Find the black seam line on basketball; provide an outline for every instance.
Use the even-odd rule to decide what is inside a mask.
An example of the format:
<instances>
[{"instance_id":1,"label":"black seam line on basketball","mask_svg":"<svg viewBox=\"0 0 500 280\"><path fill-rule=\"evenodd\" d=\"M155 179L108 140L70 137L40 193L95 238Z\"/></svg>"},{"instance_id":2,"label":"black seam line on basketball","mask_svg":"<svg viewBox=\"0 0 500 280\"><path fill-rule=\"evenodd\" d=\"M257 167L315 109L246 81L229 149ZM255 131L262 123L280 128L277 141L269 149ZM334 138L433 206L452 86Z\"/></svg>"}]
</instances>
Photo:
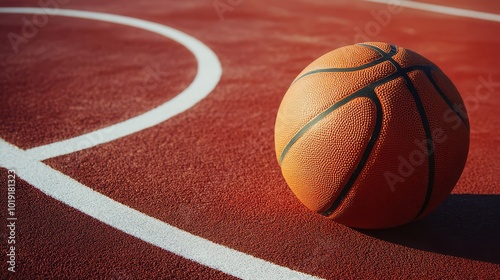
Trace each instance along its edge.
<instances>
[{"instance_id":1,"label":"black seam line on basketball","mask_svg":"<svg viewBox=\"0 0 500 280\"><path fill-rule=\"evenodd\" d=\"M393 55L397 53L397 47L394 45L390 44L390 46L391 50L390 50L389 54L393 54Z\"/></svg>"},{"instance_id":2,"label":"black seam line on basketball","mask_svg":"<svg viewBox=\"0 0 500 280\"><path fill-rule=\"evenodd\" d=\"M410 72L416 70L434 69L433 67L427 66L413 66L401 70L401 72L397 72L393 73L386 77L372 83L362 88L350 95L338 101L330 107L312 119L297 132L287 144L282 152L280 156L279 164L281 165L284 158L288 151L299 138L316 123L324 117L335 110L342 105L355 98L363 96L360 92L370 87L374 88L380 85L397 78L401 77L402 72ZM318 119L319 115L323 116ZM324 112L328 111L328 113Z\"/></svg>"},{"instance_id":3,"label":"black seam line on basketball","mask_svg":"<svg viewBox=\"0 0 500 280\"><path fill-rule=\"evenodd\" d=\"M399 67L399 63L398 65L393 58L394 54L398 53L397 52L397 47L391 44L389 53L384 52L383 50L375 46L361 43L357 45L360 45L366 47L375 51L379 54L384 58L385 58L385 61L388 61L396 68L396 72L398 72L398 69L401 69L401 67L398 68L395 64L396 63Z\"/></svg>"},{"instance_id":4,"label":"black seam line on basketball","mask_svg":"<svg viewBox=\"0 0 500 280\"><path fill-rule=\"evenodd\" d=\"M330 207L321 214L325 216L330 216L340 205L342 203L354 184L360 174L364 168L368 159L369 158L376 143L379 137L382 125L383 116L383 112L381 103L379 99L375 93L375 87L369 87L370 93L366 96L374 102L376 109L376 120L374 129L360 160L358 164L345 185L341 189L340 193Z\"/></svg>"},{"instance_id":5,"label":"black seam line on basketball","mask_svg":"<svg viewBox=\"0 0 500 280\"><path fill-rule=\"evenodd\" d=\"M346 184L342 189L340 194L334 202L327 210L321 214L325 216L330 216L341 204L349 192L353 185L359 174L363 169L366 162L370 155L376 140L378 138L381 127L380 123L380 127L376 126L376 128L372 134L370 141L374 140L372 146L367 146L364 153L362 160L362 166L358 166ZM425 70L436 69L435 67L429 66L419 66L409 67L404 69L396 67L399 71L378 82L373 84L374 89L378 86L392 80L392 78L397 78L406 76L406 73L416 70ZM377 121L380 120L381 124L383 112L380 101L375 93L373 99L372 99L375 103L377 110ZM406 78L404 82L408 82ZM370 150L367 152L368 148ZM376 138L373 136L376 135ZM375 131L377 131L375 135Z\"/></svg>"},{"instance_id":6,"label":"black seam line on basketball","mask_svg":"<svg viewBox=\"0 0 500 280\"><path fill-rule=\"evenodd\" d=\"M405 81L409 90L412 95L418 111L426 137L427 141L428 162L429 166L428 183L426 194L421 208L418 213L414 219L418 218L422 214L426 208L431 198L433 189L435 172L434 147L430 126L423 104L415 87L408 75L408 71L404 70L399 63L395 61L392 57L388 57L388 61L390 61L397 70L395 71L399 72ZM365 45L375 50L384 56L385 52L377 47L369 45Z\"/></svg>"},{"instance_id":7,"label":"black seam line on basketball","mask_svg":"<svg viewBox=\"0 0 500 280\"><path fill-rule=\"evenodd\" d=\"M403 77L412 96L416 105L422 124L425 133L427 146L428 160L428 165L429 169L428 174L428 183L425 197L420 210L414 219L418 218L425 210L429 203L432 195L434 184L435 170L434 147L429 121L426 114L422 101L417 90L408 75L408 71L404 71L400 64L392 58L387 59L397 68L397 72L401 72Z\"/></svg>"},{"instance_id":8,"label":"black seam line on basketball","mask_svg":"<svg viewBox=\"0 0 500 280\"><path fill-rule=\"evenodd\" d=\"M428 167L429 171L428 178L428 184L426 194L421 208L417 214L414 219L418 218L424 211L428 205L430 201L432 194L434 185L435 169L434 148L434 144L431 131L429 122L424 107L416 89L409 77L405 75L405 79L408 85L408 87L414 98L422 123L425 133L427 141L426 142L427 146L428 158Z\"/></svg>"},{"instance_id":9,"label":"black seam line on basketball","mask_svg":"<svg viewBox=\"0 0 500 280\"><path fill-rule=\"evenodd\" d=\"M297 140L301 138L304 134L306 132L310 129L317 123L329 114L347 103L352 100L356 98L364 96L364 92L362 88L362 90L358 91L335 103L331 106L316 116L300 129L292 138L285 147L281 154L279 164L281 165L283 160L285 156L289 150Z\"/></svg>"},{"instance_id":10,"label":"black seam line on basketball","mask_svg":"<svg viewBox=\"0 0 500 280\"><path fill-rule=\"evenodd\" d=\"M447 104L455 113L461 120L464 125L468 131L470 130L469 126L466 121L466 117L463 115L461 111L457 109L455 104L448 98L437 84L433 78L432 75L431 70L424 70L424 72L427 77L438 93L441 97Z\"/></svg>"},{"instance_id":11,"label":"black seam line on basketball","mask_svg":"<svg viewBox=\"0 0 500 280\"><path fill-rule=\"evenodd\" d=\"M378 53L383 57L390 58L388 57L393 57L397 52L397 47L394 45L390 44L390 51L387 53L385 52L381 49L375 46L367 44L361 43L360 43L356 45L364 46L376 51Z\"/></svg>"},{"instance_id":12,"label":"black seam line on basketball","mask_svg":"<svg viewBox=\"0 0 500 280\"><path fill-rule=\"evenodd\" d=\"M289 150L295 143L299 139L310 129L317 123L329 114L333 112L350 101L356 98L361 97L366 97L366 91L370 89L370 87L379 85L380 81L391 80L388 78L392 78L393 74L389 76L364 87L353 93L338 101L306 123L290 140L285 147L282 152L280 156L279 164L281 165L285 157Z\"/></svg>"},{"instance_id":13,"label":"black seam line on basketball","mask_svg":"<svg viewBox=\"0 0 500 280\"><path fill-rule=\"evenodd\" d=\"M322 73L343 72L351 72L365 69L374 66L383 62L387 60L382 57L381 57L368 63L360 66L355 67L343 68L325 68L313 70L302 75L293 81L292 85L301 79L307 76L318 73Z\"/></svg>"},{"instance_id":14,"label":"black seam line on basketball","mask_svg":"<svg viewBox=\"0 0 500 280\"><path fill-rule=\"evenodd\" d=\"M376 65L381 63L385 61L387 61L387 55L391 56L395 54L397 50L395 46L391 45L391 51L388 53L383 53L381 57L368 63L356 67L340 68L326 68L313 70L302 75L294 80L292 83L293 84L304 77L313 74L319 73L340 72L351 72L365 69ZM364 46L368 46L370 45L360 44L356 44L359 45Z\"/></svg>"},{"instance_id":15,"label":"black seam line on basketball","mask_svg":"<svg viewBox=\"0 0 500 280\"><path fill-rule=\"evenodd\" d=\"M382 125L383 113L381 102L375 92L375 88L379 85L388 82L390 77L396 78L401 76L406 75L406 71L403 75L400 71L397 71L388 77L375 82L365 87L370 90L369 98L373 101L376 107L376 121L374 129L368 143L358 164L346 183L342 188L339 195L328 209L322 212L322 215L329 216L340 206L356 181L360 173L362 172L379 136ZM382 56L387 61L395 61L391 58L397 51L396 47L392 45L389 53L384 53L380 48L365 44L358 44L374 50ZM394 67L398 70L398 66ZM402 70L400 66L399 70Z\"/></svg>"}]
</instances>

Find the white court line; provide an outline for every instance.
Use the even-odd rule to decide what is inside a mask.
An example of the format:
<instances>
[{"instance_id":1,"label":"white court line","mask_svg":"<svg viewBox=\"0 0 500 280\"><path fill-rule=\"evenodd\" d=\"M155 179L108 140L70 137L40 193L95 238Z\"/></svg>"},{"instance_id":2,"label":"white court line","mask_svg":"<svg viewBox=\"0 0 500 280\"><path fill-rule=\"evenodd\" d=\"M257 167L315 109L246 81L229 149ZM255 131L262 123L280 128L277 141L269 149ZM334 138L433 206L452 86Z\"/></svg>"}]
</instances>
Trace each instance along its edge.
<instances>
[{"instance_id":1,"label":"white court line","mask_svg":"<svg viewBox=\"0 0 500 280\"><path fill-rule=\"evenodd\" d=\"M438 13L456 16L477 19L496 22L500 22L500 15L491 13L470 10L439 5L419 2L412 1L398 0L366 0L364 1L388 4L416 9Z\"/></svg>"},{"instance_id":2,"label":"white court line","mask_svg":"<svg viewBox=\"0 0 500 280\"><path fill-rule=\"evenodd\" d=\"M198 62L198 72L192 84L172 100L144 114L115 125L77 137L23 151L0 139L0 165L6 168L15 168L18 175L32 185L48 195L65 203L113 227L154 245L228 274L245 279L315 279L314 277L256 258L183 231L113 200L83 185L66 175L38 161L49 158L77 151L114 140L160 123L190 108L210 93L217 84L222 73L220 62L212 51L196 39L174 29L155 23L133 18L109 14L58 9L54 10L35 8L0 8L0 13L48 14L106 21L141 28L174 39L193 52ZM500 16L495 14L467 10L417 2L399 1L399 5L411 8L464 17L500 22ZM380 3L394 3L394 1L374 0L365 0Z\"/></svg>"},{"instance_id":3,"label":"white court line","mask_svg":"<svg viewBox=\"0 0 500 280\"><path fill-rule=\"evenodd\" d=\"M211 49L195 38L177 30L164 25L134 18L110 14L75 10L59 9L25 8L0 8L0 13L37 14L44 14L87 19L109 22L138 28L162 35L176 41L193 53L198 63L198 71L193 81L185 90L169 101L143 114L119 123L80 136L60 141L26 150L31 157L41 160L75 152L118 139L131 134L156 125L190 108L207 96L217 85L222 74L222 68L218 59Z\"/></svg>"},{"instance_id":4,"label":"white court line","mask_svg":"<svg viewBox=\"0 0 500 280\"><path fill-rule=\"evenodd\" d=\"M292 270L215 243L172 226L162 221L149 216L116 201L91 189L34 158L30 158L28 153L0 139L0 165L7 168L14 167L16 174L31 185L36 187L46 194L102 222L128 234L173 253L201 264L243 279L319 279L312 276Z\"/></svg>"},{"instance_id":5,"label":"white court line","mask_svg":"<svg viewBox=\"0 0 500 280\"><path fill-rule=\"evenodd\" d=\"M158 124L190 108L209 94L217 85L222 73L221 65L216 55L205 45L191 36L166 26L138 19L110 14L62 9L51 10L38 8L0 8L0 13L37 14L47 14L104 21L135 27L154 32L175 40L183 45L194 54L198 62L198 71L191 85L176 97L156 108L132 119L77 137L24 151L0 139L0 166L10 169L15 169L18 176L46 194L102 222L151 244L206 266L243 279L319 279L312 276L292 270L215 243L182 230L140 212L99 193L41 162L41 160L77 151L108 142Z\"/></svg>"}]
</instances>

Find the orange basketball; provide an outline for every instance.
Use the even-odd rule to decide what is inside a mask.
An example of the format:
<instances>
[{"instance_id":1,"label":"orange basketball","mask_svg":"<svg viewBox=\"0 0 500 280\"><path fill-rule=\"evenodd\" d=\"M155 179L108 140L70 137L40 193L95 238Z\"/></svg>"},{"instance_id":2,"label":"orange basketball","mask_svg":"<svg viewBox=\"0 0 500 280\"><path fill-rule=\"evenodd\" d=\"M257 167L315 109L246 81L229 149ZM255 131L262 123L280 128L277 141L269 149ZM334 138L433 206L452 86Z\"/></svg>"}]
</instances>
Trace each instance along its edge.
<instances>
[{"instance_id":1,"label":"orange basketball","mask_svg":"<svg viewBox=\"0 0 500 280\"><path fill-rule=\"evenodd\" d=\"M342 47L330 52L317 59L304 69L293 82L282 100L278 113L275 128L275 145L277 158L287 184L302 203L310 209L347 226L358 228L383 228L401 225L423 217L439 205L451 191L462 173L467 157L469 145L469 123L466 109L459 93L451 81L436 65L413 51L385 43L370 42Z\"/></svg>"}]
</instances>

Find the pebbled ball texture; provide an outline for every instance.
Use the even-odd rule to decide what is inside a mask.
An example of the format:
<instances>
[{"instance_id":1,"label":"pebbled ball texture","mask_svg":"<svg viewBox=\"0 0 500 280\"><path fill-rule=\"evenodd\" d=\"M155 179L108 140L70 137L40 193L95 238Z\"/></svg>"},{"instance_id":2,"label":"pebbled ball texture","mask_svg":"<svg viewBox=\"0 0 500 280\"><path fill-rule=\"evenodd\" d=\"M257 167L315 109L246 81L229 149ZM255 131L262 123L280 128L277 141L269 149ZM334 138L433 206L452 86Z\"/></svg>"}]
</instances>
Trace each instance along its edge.
<instances>
[{"instance_id":1,"label":"pebbled ball texture","mask_svg":"<svg viewBox=\"0 0 500 280\"><path fill-rule=\"evenodd\" d=\"M469 146L469 123L466 110L460 95L454 85L438 67L422 56L410 50L385 43L368 42L344 47L332 51L315 60L298 75L286 93L279 108L275 126L275 145L277 158L287 184L302 203L310 209L347 226L358 228L382 228L398 226L423 217L439 205L452 190L459 178L465 165Z\"/></svg>"}]
</instances>

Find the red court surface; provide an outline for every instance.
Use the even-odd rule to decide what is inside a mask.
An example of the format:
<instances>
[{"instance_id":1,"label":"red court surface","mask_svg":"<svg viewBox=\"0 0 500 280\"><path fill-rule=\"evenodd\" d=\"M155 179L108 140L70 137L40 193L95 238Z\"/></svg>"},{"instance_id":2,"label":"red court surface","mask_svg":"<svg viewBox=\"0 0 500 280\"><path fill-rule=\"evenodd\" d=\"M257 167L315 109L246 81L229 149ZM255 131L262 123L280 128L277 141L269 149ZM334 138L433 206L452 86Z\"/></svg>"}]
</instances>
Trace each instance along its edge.
<instances>
[{"instance_id":1,"label":"red court surface","mask_svg":"<svg viewBox=\"0 0 500 280\"><path fill-rule=\"evenodd\" d=\"M500 58L500 5L494 1L444 1L436 5L417 5L439 1L395 1L398 5L361 1L151 1L0 1L0 7L31 7L39 10L0 10L0 147L1 279L299 279L497 279L500 274L500 166L499 152ZM364 41L384 41L416 51L436 63L453 81L463 97L469 113L471 142L467 164L452 194L436 210L423 219L401 227L381 230L360 230L346 227L307 210L291 192L282 176L274 150L274 124L281 99L296 75L314 59L333 49ZM51 7L49 16L40 7L49 2L59 7ZM17 177L8 197L9 175Z\"/></svg>"}]
</instances>

